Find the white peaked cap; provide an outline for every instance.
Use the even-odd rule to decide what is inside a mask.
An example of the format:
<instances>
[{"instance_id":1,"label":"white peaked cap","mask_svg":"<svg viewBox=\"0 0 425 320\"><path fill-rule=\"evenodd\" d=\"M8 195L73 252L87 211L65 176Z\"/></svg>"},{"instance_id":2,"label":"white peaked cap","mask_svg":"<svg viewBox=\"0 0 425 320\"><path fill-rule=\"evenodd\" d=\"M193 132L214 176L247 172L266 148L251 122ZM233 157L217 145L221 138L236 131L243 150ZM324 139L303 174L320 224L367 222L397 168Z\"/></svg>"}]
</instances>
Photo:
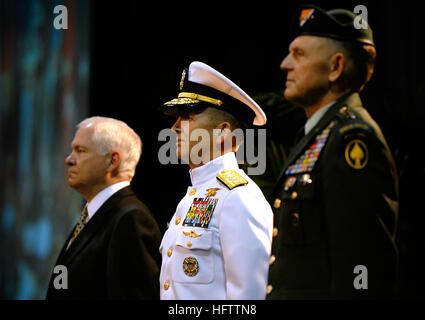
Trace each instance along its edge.
<instances>
[{"instance_id":1,"label":"white peaked cap","mask_svg":"<svg viewBox=\"0 0 425 320\"><path fill-rule=\"evenodd\" d=\"M254 125L261 126L265 124L267 120L265 113L257 103L237 85L225 76L216 70L204 63L197 61L195 61L190 64L188 72L188 79L189 81L208 86L224 93L238 100L246 105L254 111L256 116L253 122Z\"/></svg>"}]
</instances>

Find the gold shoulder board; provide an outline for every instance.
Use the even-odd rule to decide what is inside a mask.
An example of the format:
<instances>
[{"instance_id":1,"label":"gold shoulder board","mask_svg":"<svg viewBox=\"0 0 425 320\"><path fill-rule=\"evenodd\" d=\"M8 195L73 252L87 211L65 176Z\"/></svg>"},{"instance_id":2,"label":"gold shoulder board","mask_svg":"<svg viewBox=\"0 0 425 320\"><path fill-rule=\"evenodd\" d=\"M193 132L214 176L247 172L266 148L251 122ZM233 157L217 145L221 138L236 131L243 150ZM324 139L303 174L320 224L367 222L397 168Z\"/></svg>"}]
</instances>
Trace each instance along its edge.
<instances>
[{"instance_id":1,"label":"gold shoulder board","mask_svg":"<svg viewBox=\"0 0 425 320\"><path fill-rule=\"evenodd\" d=\"M239 186L248 184L248 181L243 178L240 174L233 170L223 170L219 172L219 174L215 177L224 184L231 190L236 187Z\"/></svg>"}]
</instances>

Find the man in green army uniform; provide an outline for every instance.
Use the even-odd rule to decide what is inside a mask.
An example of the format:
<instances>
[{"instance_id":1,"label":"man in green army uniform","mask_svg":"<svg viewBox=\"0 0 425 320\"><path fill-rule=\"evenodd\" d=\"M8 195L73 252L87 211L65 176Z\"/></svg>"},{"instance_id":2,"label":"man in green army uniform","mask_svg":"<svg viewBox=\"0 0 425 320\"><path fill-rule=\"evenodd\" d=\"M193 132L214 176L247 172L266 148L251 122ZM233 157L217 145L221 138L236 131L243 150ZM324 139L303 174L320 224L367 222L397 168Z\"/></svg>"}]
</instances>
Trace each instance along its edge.
<instances>
[{"instance_id":1,"label":"man in green army uniform","mask_svg":"<svg viewBox=\"0 0 425 320\"><path fill-rule=\"evenodd\" d=\"M368 25L364 29L354 22L358 17L351 12L341 9L326 11L314 5L304 5L297 10L293 24L294 33L287 57L282 62L281 67L287 74L285 98L304 109L308 119L304 127L299 140L289 156L275 189L273 242L267 291L267 299L338 299L387 298L393 295L397 275L398 255L395 242L398 208L398 187L397 174L393 158L380 128L362 105L359 94L373 73L376 55L372 31Z\"/></svg>"}]
</instances>

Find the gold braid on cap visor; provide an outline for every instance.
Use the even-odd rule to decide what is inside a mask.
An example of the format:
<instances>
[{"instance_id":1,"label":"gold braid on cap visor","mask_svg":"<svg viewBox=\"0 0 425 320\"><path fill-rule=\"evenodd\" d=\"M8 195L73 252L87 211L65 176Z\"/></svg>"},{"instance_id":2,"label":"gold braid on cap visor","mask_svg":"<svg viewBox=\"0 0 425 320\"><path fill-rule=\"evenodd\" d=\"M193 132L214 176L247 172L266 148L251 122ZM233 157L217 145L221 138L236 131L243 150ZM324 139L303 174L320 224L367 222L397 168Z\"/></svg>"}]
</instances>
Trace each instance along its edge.
<instances>
[{"instance_id":1,"label":"gold braid on cap visor","mask_svg":"<svg viewBox=\"0 0 425 320\"><path fill-rule=\"evenodd\" d=\"M207 102L218 106L220 106L224 103L220 100L216 99L205 96L199 94L187 92L182 92L178 95L178 99L173 99L173 100L166 103L164 104L180 104L195 103L201 101Z\"/></svg>"}]
</instances>

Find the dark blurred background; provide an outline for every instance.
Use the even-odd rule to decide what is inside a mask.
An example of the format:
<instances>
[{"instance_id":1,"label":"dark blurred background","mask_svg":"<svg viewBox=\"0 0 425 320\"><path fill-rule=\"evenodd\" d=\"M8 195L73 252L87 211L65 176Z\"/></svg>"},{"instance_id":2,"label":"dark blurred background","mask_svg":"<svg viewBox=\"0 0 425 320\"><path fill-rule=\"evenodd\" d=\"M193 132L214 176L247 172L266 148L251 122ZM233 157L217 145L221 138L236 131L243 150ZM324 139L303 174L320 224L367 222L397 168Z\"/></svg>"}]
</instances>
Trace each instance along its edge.
<instances>
[{"instance_id":1,"label":"dark blurred background","mask_svg":"<svg viewBox=\"0 0 425 320\"><path fill-rule=\"evenodd\" d=\"M278 66L288 52L290 21L294 10L302 1L284 2L266 1L238 4L213 2L177 3L133 1L110 2L100 1L52 1L44 0L22 1L0 0L0 169L0 297L4 299L44 299L49 276L61 247L77 218L83 204L81 197L66 184L64 159L69 152L76 124L86 117L96 115L109 116L125 121L138 132L144 143L143 154L132 183L134 191L151 210L163 231L190 183L187 165L161 165L158 160L158 150L164 143L157 140L159 131L172 125L173 120L158 113L155 108L176 96L182 70L195 60L204 62L217 69L262 103L268 116L267 139L281 145L288 153L295 134L305 119L302 110L289 106L282 98L285 76ZM359 4L367 6L369 23L373 30L378 53L375 74L361 95L365 106L381 126L396 159L400 178L400 213L398 239L401 261L399 298L424 297L425 269L424 211L420 200L424 189L421 184L425 177L425 165L422 156L425 135L423 102L425 98L425 47L420 45L424 30L421 11L417 3L402 1L311 1L327 10L338 7L352 10ZM68 30L56 30L53 26L55 5L65 5L68 10ZM263 178L273 184L273 175L265 174Z\"/></svg>"}]
</instances>

